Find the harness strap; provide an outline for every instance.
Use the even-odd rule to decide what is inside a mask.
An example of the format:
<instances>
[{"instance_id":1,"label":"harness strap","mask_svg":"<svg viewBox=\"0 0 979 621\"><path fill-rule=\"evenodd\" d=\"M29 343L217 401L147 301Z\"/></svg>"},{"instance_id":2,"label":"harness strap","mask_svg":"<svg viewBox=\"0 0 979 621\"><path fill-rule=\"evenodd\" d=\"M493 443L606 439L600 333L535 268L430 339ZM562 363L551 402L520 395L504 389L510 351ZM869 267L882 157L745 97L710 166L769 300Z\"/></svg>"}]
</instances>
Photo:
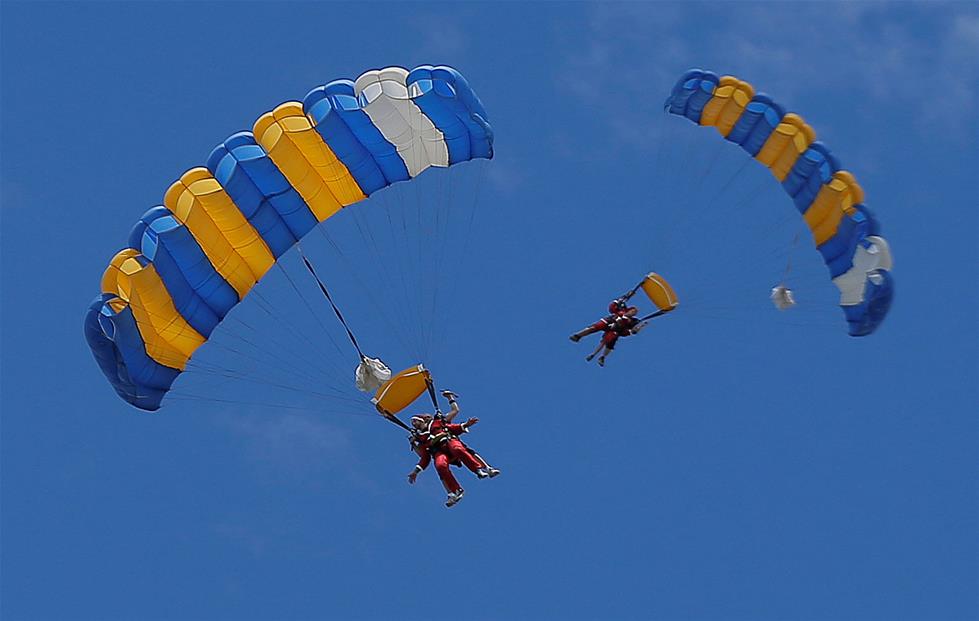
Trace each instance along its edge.
<instances>
[{"instance_id":1,"label":"harness strap","mask_svg":"<svg viewBox=\"0 0 979 621\"><path fill-rule=\"evenodd\" d=\"M426 378L426 385L427 391L430 397L434 407L436 416L441 416L441 411L437 400L436 393L433 381L430 376Z\"/></svg>"},{"instance_id":2,"label":"harness strap","mask_svg":"<svg viewBox=\"0 0 979 621\"><path fill-rule=\"evenodd\" d=\"M669 311L665 310L659 310L659 311L643 317L637 320L639 322L646 321L664 314Z\"/></svg>"}]
</instances>

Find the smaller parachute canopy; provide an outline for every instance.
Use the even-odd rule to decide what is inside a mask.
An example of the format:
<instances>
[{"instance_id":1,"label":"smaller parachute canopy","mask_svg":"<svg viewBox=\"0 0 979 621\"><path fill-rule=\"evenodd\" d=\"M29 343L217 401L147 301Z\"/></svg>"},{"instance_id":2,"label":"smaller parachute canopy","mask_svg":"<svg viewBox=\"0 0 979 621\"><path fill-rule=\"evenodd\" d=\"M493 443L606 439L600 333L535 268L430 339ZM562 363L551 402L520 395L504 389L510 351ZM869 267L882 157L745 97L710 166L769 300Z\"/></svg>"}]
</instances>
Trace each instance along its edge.
<instances>
[{"instance_id":1,"label":"smaller parachute canopy","mask_svg":"<svg viewBox=\"0 0 979 621\"><path fill-rule=\"evenodd\" d=\"M380 359L366 357L362 359L355 372L355 380L358 390L365 392L375 392L379 390L383 384L391 379L392 375L391 369Z\"/></svg>"},{"instance_id":2,"label":"smaller parachute canopy","mask_svg":"<svg viewBox=\"0 0 979 621\"><path fill-rule=\"evenodd\" d=\"M662 311L670 311L676 308L679 303L677 296L670 284L661 276L651 271L643 280L640 285L645 294L649 297L650 301Z\"/></svg>"},{"instance_id":3,"label":"smaller parachute canopy","mask_svg":"<svg viewBox=\"0 0 979 621\"><path fill-rule=\"evenodd\" d=\"M432 381L430 372L421 364L407 368L393 376L380 387L372 401L381 414L388 417L392 417L410 405L422 395L429 391Z\"/></svg>"},{"instance_id":4,"label":"smaller parachute canopy","mask_svg":"<svg viewBox=\"0 0 979 621\"><path fill-rule=\"evenodd\" d=\"M796 303L793 297L792 290L781 284L773 288L772 287L770 298L775 306L779 310L786 310L796 305Z\"/></svg>"}]
</instances>

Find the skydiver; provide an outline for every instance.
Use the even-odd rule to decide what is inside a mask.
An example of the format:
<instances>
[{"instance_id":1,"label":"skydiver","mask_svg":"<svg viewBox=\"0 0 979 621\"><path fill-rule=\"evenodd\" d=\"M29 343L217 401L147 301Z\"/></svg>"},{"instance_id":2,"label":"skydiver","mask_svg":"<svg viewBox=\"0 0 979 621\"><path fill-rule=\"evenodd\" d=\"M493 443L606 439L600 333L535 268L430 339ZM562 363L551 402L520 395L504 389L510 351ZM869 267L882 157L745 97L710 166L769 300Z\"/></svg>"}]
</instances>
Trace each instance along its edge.
<instances>
[{"instance_id":1,"label":"skydiver","mask_svg":"<svg viewBox=\"0 0 979 621\"><path fill-rule=\"evenodd\" d=\"M606 358L614 350L617 340L621 337L625 337L637 334L645 327L650 318L646 318L642 320L636 318L634 313L620 316L603 328L603 334L598 346L591 354L586 357L586 361L590 361L601 352L598 358L598 362L599 366L604 366Z\"/></svg>"},{"instance_id":2,"label":"skydiver","mask_svg":"<svg viewBox=\"0 0 979 621\"><path fill-rule=\"evenodd\" d=\"M648 323L652 319L668 311L662 310L642 318L637 318L638 307L628 305L628 300L635 294L639 286L610 302L609 307L610 315L572 335L570 339L574 342L578 342L583 337L602 330L603 334L597 349L585 358L588 362L598 356L598 366L604 366L607 357L614 349L616 343L619 338L638 334Z\"/></svg>"},{"instance_id":3,"label":"skydiver","mask_svg":"<svg viewBox=\"0 0 979 621\"><path fill-rule=\"evenodd\" d=\"M441 391L442 396L448 399L450 406L450 411L443 416L434 416L429 427L429 432L435 440L439 440L439 433L448 432L444 437L446 443L455 451L464 451L469 453L476 461L480 463L489 478L493 478L499 475L502 471L491 466L477 453L459 439L459 433L447 429L446 425L451 423L460 410L457 399L458 395L450 390ZM472 420L474 425L479 420L474 418Z\"/></svg>"},{"instance_id":4,"label":"skydiver","mask_svg":"<svg viewBox=\"0 0 979 621\"><path fill-rule=\"evenodd\" d=\"M571 342L578 342L585 336L601 331L606 331L618 318L626 316L633 317L638 313L638 307L628 305L628 301L636 292L636 288L611 301L608 308L610 314L591 325L570 336Z\"/></svg>"},{"instance_id":5,"label":"skydiver","mask_svg":"<svg viewBox=\"0 0 979 621\"><path fill-rule=\"evenodd\" d=\"M427 414L412 416L411 421L413 430L412 443L414 449L419 456L419 462L408 476L408 483L414 484L418 474L426 468L434 457L436 470L447 492L446 506L451 507L461 500L465 491L459 484L450 469L451 465L464 465L480 478L492 478L500 475L500 470L490 466L482 458L459 439L460 434L467 433L470 427L478 423L478 418L471 418L461 425L451 422L460 411L455 394L450 391L442 391L443 396L448 397L451 408L449 414L433 416Z\"/></svg>"}]
</instances>

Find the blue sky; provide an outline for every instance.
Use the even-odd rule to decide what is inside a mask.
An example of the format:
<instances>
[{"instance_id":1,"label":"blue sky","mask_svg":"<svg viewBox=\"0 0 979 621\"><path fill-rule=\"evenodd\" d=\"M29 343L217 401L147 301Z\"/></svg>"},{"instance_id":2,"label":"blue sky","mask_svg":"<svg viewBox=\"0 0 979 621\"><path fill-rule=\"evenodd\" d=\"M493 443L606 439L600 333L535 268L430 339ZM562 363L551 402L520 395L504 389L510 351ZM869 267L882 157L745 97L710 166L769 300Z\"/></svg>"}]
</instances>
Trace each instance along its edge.
<instances>
[{"instance_id":1,"label":"blue sky","mask_svg":"<svg viewBox=\"0 0 979 621\"><path fill-rule=\"evenodd\" d=\"M8 619L426 619L442 612L471 619L976 619L979 567L976 468L979 355L977 84L979 12L973 4L221 3L2 3L2 148L0 210L2 233L2 618ZM228 401L174 400L156 416L135 412L111 393L82 338L81 318L104 268L140 216L186 168L202 164L212 146L265 111L327 81L385 65L452 64L465 74L491 113L497 157L456 174L450 204L475 220L456 220L443 242L445 283L430 358L440 384L461 392L464 414L481 417L471 442L505 473L490 483L459 474L469 494L448 512L433 471L410 488L403 479L413 463L402 433L369 412L284 392L257 382L190 377L174 393L224 395ZM677 76L693 65L743 77L802 114L860 181L894 251L897 298L887 323L869 339L849 339L814 250L792 246L792 205L763 171L748 166L717 205L711 198L745 159L713 134L662 114L661 104ZM280 343L277 355L238 358L216 347L200 351L214 365L238 366L248 378L291 376L277 361L289 354L341 369L322 383L348 387L349 352L328 308L313 296L315 318L281 279L271 276L261 291L277 303L274 319L246 300L240 317L273 335L287 320L310 339ZM384 268L406 259L396 247L361 255L352 216L327 229L364 273L352 278L317 233L307 245L369 349L399 366L414 362L376 306L408 313L396 294L379 287L375 307L357 289ZM670 276L687 305L621 345L604 370L583 362L590 344L571 345L566 335L600 314L607 300L652 268ZM796 318L776 315L766 298L788 254L813 305ZM442 178L433 174L414 189L370 199L365 221L411 200L430 202ZM742 230L751 243L735 244L727 219L741 207L764 215Z\"/></svg>"}]
</instances>

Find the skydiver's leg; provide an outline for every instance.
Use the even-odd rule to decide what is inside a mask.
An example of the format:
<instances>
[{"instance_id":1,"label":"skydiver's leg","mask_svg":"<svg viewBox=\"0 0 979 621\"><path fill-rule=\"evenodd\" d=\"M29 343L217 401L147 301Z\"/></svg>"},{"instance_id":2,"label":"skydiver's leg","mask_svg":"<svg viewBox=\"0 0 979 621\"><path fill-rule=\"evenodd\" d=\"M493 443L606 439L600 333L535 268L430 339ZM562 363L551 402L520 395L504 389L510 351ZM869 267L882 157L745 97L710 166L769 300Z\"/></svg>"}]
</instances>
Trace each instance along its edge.
<instances>
[{"instance_id":1,"label":"skydiver's leg","mask_svg":"<svg viewBox=\"0 0 979 621\"><path fill-rule=\"evenodd\" d=\"M599 357L597 361L598 365L604 367L607 356L613 351L610 349L606 349L606 351L600 356Z\"/></svg>"},{"instance_id":2,"label":"skydiver's leg","mask_svg":"<svg viewBox=\"0 0 979 621\"><path fill-rule=\"evenodd\" d=\"M476 461L480 463L482 467L488 468L489 466L487 462L473 449L467 445L463 444L466 451L471 454Z\"/></svg>"},{"instance_id":3,"label":"skydiver's leg","mask_svg":"<svg viewBox=\"0 0 979 621\"><path fill-rule=\"evenodd\" d=\"M458 493L461 487L451 471L450 466L450 458L448 454L440 451L434 455L434 462L435 468L440 478L447 493L451 495Z\"/></svg>"},{"instance_id":4,"label":"skydiver's leg","mask_svg":"<svg viewBox=\"0 0 979 621\"><path fill-rule=\"evenodd\" d=\"M617 333L613 331L609 331L604 334L600 347L603 347L605 351L599 356L598 361L599 366L604 366L607 356L611 354L619 337Z\"/></svg>"},{"instance_id":5,"label":"skydiver's leg","mask_svg":"<svg viewBox=\"0 0 979 621\"><path fill-rule=\"evenodd\" d=\"M467 451L470 452L475 459L482 464L488 475L491 478L498 476L501 472L498 468L495 468L489 465L484 458L473 450L472 448L466 447Z\"/></svg>"},{"instance_id":6,"label":"skydiver's leg","mask_svg":"<svg viewBox=\"0 0 979 621\"><path fill-rule=\"evenodd\" d=\"M594 333L602 329L601 327L597 327L593 324L575 333L570 336L570 340L574 342L578 342L582 338L589 335Z\"/></svg>"},{"instance_id":7,"label":"skydiver's leg","mask_svg":"<svg viewBox=\"0 0 979 621\"><path fill-rule=\"evenodd\" d=\"M590 355L586 356L586 361L590 361L605 347L604 340L600 342L598 346Z\"/></svg>"},{"instance_id":8,"label":"skydiver's leg","mask_svg":"<svg viewBox=\"0 0 979 621\"><path fill-rule=\"evenodd\" d=\"M464 465L471 471L478 474L483 468L483 464L475 458L459 439L452 439L447 444L447 450L452 458L457 460Z\"/></svg>"},{"instance_id":9,"label":"skydiver's leg","mask_svg":"<svg viewBox=\"0 0 979 621\"><path fill-rule=\"evenodd\" d=\"M572 335L570 338L573 342L577 342L585 336L601 331L607 327L609 319L605 318L587 327Z\"/></svg>"}]
</instances>

